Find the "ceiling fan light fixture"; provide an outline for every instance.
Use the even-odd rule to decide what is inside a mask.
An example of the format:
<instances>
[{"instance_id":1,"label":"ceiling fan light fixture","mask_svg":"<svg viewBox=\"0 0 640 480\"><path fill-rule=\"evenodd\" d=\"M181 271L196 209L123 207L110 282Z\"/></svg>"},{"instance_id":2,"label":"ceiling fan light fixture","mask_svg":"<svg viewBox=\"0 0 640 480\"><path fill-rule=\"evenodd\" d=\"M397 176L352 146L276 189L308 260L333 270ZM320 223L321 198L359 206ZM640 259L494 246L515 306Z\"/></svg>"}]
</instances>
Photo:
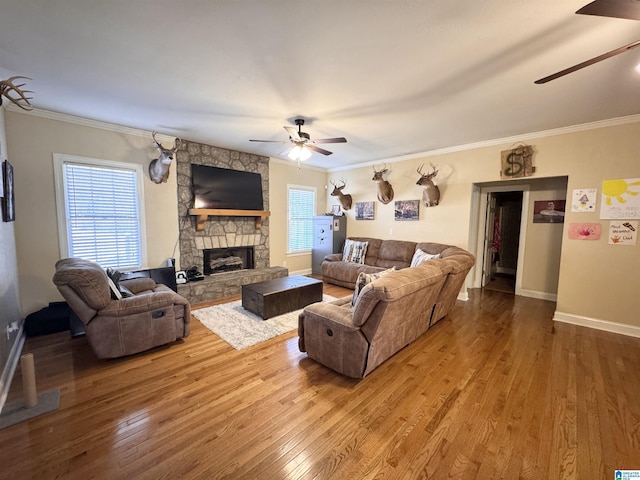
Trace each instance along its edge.
<instances>
[{"instance_id":1,"label":"ceiling fan light fixture","mask_svg":"<svg viewBox=\"0 0 640 480\"><path fill-rule=\"evenodd\" d=\"M290 151L287 156L292 160L304 161L311 157L311 152L306 146L302 145L295 145Z\"/></svg>"}]
</instances>

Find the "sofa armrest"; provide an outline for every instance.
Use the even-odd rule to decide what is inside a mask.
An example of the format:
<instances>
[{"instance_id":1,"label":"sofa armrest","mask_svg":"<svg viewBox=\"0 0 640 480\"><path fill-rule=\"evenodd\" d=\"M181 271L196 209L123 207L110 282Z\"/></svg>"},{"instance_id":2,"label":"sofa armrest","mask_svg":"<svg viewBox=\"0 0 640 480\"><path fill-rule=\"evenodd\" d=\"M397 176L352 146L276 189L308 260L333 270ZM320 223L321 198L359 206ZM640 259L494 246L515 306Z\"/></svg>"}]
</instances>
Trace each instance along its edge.
<instances>
[{"instance_id":1,"label":"sofa armrest","mask_svg":"<svg viewBox=\"0 0 640 480\"><path fill-rule=\"evenodd\" d=\"M141 277L125 280L121 280L119 283L135 294L142 292L146 290L152 290L156 287L156 283L153 279L146 277Z\"/></svg>"},{"instance_id":2,"label":"sofa armrest","mask_svg":"<svg viewBox=\"0 0 640 480\"><path fill-rule=\"evenodd\" d=\"M98 317L106 316L113 317L125 316L135 314L143 313L171 306L175 304L187 305L188 301L183 297L168 289L167 291L153 292L133 296L117 300L113 300L103 309L98 312Z\"/></svg>"},{"instance_id":3,"label":"sofa armrest","mask_svg":"<svg viewBox=\"0 0 640 480\"><path fill-rule=\"evenodd\" d=\"M342 261L343 255L342 253L331 253L333 254L329 254L324 257L323 261L327 261L331 262Z\"/></svg>"},{"instance_id":4,"label":"sofa armrest","mask_svg":"<svg viewBox=\"0 0 640 480\"><path fill-rule=\"evenodd\" d=\"M312 321L319 321L328 325L333 324L337 328L343 328L349 331L354 331L359 330L359 327L355 326L352 321L352 312L350 308L332 303L326 302L319 302L305 307L303 311L300 315L300 319L309 319ZM343 299L339 299L341 302Z\"/></svg>"}]
</instances>

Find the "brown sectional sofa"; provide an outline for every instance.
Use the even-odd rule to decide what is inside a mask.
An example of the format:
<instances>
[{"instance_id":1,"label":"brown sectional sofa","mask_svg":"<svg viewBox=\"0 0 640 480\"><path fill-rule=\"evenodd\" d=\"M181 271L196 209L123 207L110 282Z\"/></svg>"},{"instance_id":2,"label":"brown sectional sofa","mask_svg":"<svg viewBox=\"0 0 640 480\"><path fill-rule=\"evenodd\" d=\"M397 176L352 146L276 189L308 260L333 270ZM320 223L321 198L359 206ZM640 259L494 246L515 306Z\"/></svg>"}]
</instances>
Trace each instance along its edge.
<instances>
[{"instance_id":1,"label":"brown sectional sofa","mask_svg":"<svg viewBox=\"0 0 640 480\"><path fill-rule=\"evenodd\" d=\"M397 270L372 281L362 289L353 308L350 296L330 302L308 305L299 316L299 348L311 358L345 375L356 378L362 378L401 349L416 339L447 314L455 302L462 285L475 260L473 255L458 247L434 243L402 241L355 237L351 240L369 242L364 265L342 261L342 254L334 254L326 256L322 266L324 281L353 289L359 272L375 273L395 266ZM417 248L431 254L440 254L441 258L429 260L416 267L409 268L413 255Z\"/></svg>"},{"instance_id":2,"label":"brown sectional sofa","mask_svg":"<svg viewBox=\"0 0 640 480\"><path fill-rule=\"evenodd\" d=\"M384 240L366 237L349 237L350 240L368 242L364 264L360 264L342 261L342 253L331 254L326 256L322 264L322 271L323 281L348 288L354 288L359 272L372 273L379 272L395 266L397 270L409 267L414 254L417 249L433 255L439 254L441 258L429 261L444 271L448 275L433 312L432 325L443 318L454 304L460 290L469 271L474 265L475 257L467 251L459 247L444 244L429 242L418 242L394 240Z\"/></svg>"}]
</instances>

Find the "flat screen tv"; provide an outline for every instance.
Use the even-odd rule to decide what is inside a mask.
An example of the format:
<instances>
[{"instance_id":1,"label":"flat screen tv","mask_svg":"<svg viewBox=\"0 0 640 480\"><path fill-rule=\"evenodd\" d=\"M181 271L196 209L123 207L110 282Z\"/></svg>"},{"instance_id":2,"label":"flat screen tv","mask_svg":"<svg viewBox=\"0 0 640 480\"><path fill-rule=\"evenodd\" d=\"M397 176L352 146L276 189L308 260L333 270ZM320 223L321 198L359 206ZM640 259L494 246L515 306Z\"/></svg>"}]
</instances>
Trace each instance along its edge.
<instances>
[{"instance_id":1,"label":"flat screen tv","mask_svg":"<svg viewBox=\"0 0 640 480\"><path fill-rule=\"evenodd\" d=\"M194 199L194 208L216 209L263 210L263 196L261 175L257 173L241 171L210 166L192 164L191 168Z\"/></svg>"}]
</instances>

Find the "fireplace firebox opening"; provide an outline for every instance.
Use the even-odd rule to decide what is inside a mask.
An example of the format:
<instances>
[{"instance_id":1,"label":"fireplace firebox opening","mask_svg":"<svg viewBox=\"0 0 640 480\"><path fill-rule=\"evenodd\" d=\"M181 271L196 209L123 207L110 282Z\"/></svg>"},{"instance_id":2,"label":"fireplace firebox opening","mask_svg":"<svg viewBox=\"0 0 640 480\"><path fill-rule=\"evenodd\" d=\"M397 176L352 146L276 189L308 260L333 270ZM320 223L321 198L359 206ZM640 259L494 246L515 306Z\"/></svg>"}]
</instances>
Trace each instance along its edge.
<instances>
[{"instance_id":1,"label":"fireplace firebox opening","mask_svg":"<svg viewBox=\"0 0 640 480\"><path fill-rule=\"evenodd\" d=\"M208 249L203 250L203 258L204 262L203 269L205 275L247 269L255 269L254 254L254 246L247 246L245 247L235 247Z\"/></svg>"}]
</instances>

